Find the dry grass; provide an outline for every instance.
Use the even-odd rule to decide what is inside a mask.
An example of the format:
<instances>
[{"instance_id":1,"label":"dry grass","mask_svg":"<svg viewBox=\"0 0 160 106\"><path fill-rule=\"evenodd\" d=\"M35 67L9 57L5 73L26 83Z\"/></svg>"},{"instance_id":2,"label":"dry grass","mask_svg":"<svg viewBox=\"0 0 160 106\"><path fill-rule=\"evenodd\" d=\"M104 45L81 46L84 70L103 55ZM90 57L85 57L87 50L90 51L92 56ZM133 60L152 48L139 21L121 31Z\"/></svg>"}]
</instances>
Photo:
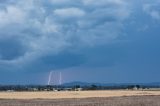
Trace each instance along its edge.
<instances>
[{"instance_id":1,"label":"dry grass","mask_svg":"<svg viewBox=\"0 0 160 106\"><path fill-rule=\"evenodd\" d=\"M117 90L118 91L111 90L113 91L71 91L55 92L0 92L0 99L55 99L72 98L85 98L102 97L112 97L129 96L135 96L152 95L160 95L160 91L129 91L125 90L127 91Z\"/></svg>"},{"instance_id":2,"label":"dry grass","mask_svg":"<svg viewBox=\"0 0 160 106\"><path fill-rule=\"evenodd\" d=\"M10 100L4 99L0 100L0 106L160 106L160 96L131 96L129 97L116 97L98 98L91 98L67 99L42 99L24 100Z\"/></svg>"}]
</instances>

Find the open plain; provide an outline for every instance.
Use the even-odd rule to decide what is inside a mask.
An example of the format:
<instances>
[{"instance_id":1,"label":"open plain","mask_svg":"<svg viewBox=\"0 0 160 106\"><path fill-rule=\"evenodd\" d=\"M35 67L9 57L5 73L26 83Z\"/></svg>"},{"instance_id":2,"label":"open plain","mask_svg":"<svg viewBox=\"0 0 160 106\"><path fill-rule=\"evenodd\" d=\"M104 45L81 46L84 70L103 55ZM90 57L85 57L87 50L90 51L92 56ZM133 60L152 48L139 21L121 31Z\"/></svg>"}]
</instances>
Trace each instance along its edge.
<instances>
[{"instance_id":1,"label":"open plain","mask_svg":"<svg viewBox=\"0 0 160 106\"><path fill-rule=\"evenodd\" d=\"M160 96L126 96L122 97L108 97L90 98L82 98L64 99L34 99L30 100L14 99L0 99L0 106L160 106Z\"/></svg>"},{"instance_id":2,"label":"open plain","mask_svg":"<svg viewBox=\"0 0 160 106\"><path fill-rule=\"evenodd\" d=\"M113 90L109 91L75 91L47 92L0 92L0 106L160 106L160 91L134 91Z\"/></svg>"},{"instance_id":3,"label":"open plain","mask_svg":"<svg viewBox=\"0 0 160 106\"><path fill-rule=\"evenodd\" d=\"M148 91L132 90L105 90L103 91L68 91L52 92L0 92L0 99L60 99L77 98L86 98L103 97L113 97L130 96L137 96L152 95L157 96L155 95L160 95L160 91Z\"/></svg>"}]
</instances>

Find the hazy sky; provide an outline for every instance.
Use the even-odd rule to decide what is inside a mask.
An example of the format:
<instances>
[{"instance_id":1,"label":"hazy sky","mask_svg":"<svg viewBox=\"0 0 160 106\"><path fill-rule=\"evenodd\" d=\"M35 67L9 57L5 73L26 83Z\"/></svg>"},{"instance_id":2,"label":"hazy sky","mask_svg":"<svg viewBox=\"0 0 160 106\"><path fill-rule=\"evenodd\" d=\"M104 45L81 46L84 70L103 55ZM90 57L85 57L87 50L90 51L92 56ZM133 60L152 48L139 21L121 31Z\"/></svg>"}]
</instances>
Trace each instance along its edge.
<instances>
[{"instance_id":1,"label":"hazy sky","mask_svg":"<svg viewBox=\"0 0 160 106\"><path fill-rule=\"evenodd\" d=\"M84 0L0 0L0 84L47 84L48 76L51 70L55 71L52 77L52 83L57 83L58 77L58 73L62 72L62 78L63 82L76 81L111 83L124 83L129 82L133 83L144 82L160 82L160 4L160 0Z\"/></svg>"}]
</instances>

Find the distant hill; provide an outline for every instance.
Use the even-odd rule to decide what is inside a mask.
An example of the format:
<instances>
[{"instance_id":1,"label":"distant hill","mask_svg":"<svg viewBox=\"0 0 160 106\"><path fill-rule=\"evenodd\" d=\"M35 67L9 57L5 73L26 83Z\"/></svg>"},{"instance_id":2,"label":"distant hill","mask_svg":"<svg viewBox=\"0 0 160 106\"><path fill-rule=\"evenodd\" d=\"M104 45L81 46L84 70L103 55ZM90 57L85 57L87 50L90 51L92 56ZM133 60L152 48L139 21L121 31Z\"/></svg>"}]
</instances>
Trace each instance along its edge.
<instances>
[{"instance_id":1,"label":"distant hill","mask_svg":"<svg viewBox=\"0 0 160 106\"><path fill-rule=\"evenodd\" d=\"M90 85L90 83L84 82L76 81L74 82L64 83L63 86L76 86L74 85L86 86Z\"/></svg>"},{"instance_id":2,"label":"distant hill","mask_svg":"<svg viewBox=\"0 0 160 106\"><path fill-rule=\"evenodd\" d=\"M84 82L76 81L74 82L64 83L63 86L72 86L76 85L85 86L89 86L93 85L100 86L116 86L123 85L127 85L129 84L124 84L118 83L120 84L116 83L92 83Z\"/></svg>"}]
</instances>

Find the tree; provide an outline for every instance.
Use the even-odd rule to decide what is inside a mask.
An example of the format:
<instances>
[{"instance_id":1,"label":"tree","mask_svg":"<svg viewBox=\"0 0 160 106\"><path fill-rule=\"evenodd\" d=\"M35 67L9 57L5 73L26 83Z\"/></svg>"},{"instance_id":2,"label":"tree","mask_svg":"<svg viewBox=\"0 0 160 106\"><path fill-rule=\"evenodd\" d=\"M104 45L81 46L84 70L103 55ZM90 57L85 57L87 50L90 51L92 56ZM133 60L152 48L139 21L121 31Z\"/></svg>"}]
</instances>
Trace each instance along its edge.
<instances>
[{"instance_id":1,"label":"tree","mask_svg":"<svg viewBox=\"0 0 160 106\"><path fill-rule=\"evenodd\" d=\"M91 85L90 90L97 90L99 88L95 85Z\"/></svg>"}]
</instances>

